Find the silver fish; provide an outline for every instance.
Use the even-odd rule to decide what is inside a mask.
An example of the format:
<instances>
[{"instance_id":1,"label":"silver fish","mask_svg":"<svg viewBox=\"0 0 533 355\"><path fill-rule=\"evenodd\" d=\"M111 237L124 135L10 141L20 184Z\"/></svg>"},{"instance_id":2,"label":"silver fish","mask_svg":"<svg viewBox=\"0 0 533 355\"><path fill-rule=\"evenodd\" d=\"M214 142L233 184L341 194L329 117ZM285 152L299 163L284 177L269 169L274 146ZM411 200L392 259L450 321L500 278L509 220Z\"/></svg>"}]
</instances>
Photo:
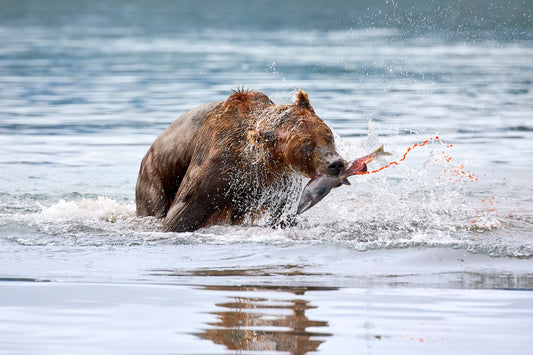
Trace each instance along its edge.
<instances>
[{"instance_id":1,"label":"silver fish","mask_svg":"<svg viewBox=\"0 0 533 355\"><path fill-rule=\"evenodd\" d=\"M305 187L302 193L297 211L297 214L302 213L310 208L320 201L330 192L332 188L338 187L343 184L350 185L350 183L346 178L359 173L363 173L367 171L367 163L379 157L390 156L391 154L383 150L383 144L373 152L356 160L342 173L336 176L318 173L314 175Z\"/></svg>"}]
</instances>

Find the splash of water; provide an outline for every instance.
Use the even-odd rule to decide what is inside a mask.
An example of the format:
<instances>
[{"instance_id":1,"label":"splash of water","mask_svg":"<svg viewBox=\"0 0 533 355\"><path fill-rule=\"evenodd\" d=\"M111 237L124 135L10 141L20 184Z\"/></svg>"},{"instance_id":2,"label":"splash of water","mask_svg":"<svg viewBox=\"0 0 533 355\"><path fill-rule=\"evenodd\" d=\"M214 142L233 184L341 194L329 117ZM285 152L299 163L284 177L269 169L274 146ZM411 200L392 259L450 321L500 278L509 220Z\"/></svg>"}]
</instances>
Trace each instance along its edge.
<instances>
[{"instance_id":1,"label":"splash of water","mask_svg":"<svg viewBox=\"0 0 533 355\"><path fill-rule=\"evenodd\" d=\"M425 140L421 143L417 143L407 148L405 152L399 160L392 161L381 167L373 170L357 173L354 175L362 175L375 174L393 166L399 166L399 164L407 159L409 153L418 147L423 147L430 143L439 143L445 146L441 157L434 157L433 160L436 163L442 162L442 172L438 179L442 179L451 183L466 182L479 182L479 176L471 171L465 169L465 163L454 164L451 154L447 151L454 146L451 144L446 144L438 135ZM482 198L478 195L476 195L486 207L484 211L475 214L475 219L471 220L470 223L477 227L480 232L484 229L492 230L501 226L501 222L497 220L492 222L478 220L482 217L488 217L490 213L495 213L493 200L495 199L494 195L491 199Z\"/></svg>"}]
</instances>

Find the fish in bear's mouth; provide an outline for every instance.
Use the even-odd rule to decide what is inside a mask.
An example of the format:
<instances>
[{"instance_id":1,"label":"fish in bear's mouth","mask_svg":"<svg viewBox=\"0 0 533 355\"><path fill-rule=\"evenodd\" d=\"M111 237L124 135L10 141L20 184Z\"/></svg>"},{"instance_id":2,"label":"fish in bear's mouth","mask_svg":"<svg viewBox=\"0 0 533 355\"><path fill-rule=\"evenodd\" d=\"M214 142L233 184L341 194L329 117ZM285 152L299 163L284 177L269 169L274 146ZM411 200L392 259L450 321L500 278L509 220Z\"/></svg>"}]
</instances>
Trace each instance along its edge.
<instances>
[{"instance_id":1,"label":"fish in bear's mouth","mask_svg":"<svg viewBox=\"0 0 533 355\"><path fill-rule=\"evenodd\" d=\"M379 157L388 156L391 154L383 150L383 144L373 152L356 160L343 172L341 172L338 176L319 173L315 174L307 184L304 189L301 195L297 211L297 214L303 213L312 207L324 198L333 188L341 186L343 184L349 185L350 184L347 178L352 175L363 173L367 171L367 163Z\"/></svg>"}]
</instances>

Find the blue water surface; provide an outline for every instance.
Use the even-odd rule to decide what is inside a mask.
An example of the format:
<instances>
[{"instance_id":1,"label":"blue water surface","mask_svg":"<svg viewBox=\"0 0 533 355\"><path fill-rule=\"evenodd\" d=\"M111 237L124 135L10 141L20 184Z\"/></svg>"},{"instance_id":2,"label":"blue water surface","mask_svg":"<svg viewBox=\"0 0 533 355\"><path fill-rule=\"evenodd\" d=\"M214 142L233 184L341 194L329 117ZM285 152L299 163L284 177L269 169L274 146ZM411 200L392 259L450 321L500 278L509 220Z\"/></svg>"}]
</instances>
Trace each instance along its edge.
<instances>
[{"instance_id":1,"label":"blue water surface","mask_svg":"<svg viewBox=\"0 0 533 355\"><path fill-rule=\"evenodd\" d=\"M348 349L366 353L529 353L533 280L533 10L533 1L298 1L64 1L5 1L0 4L0 311L0 352L11 353L276 353L348 353ZM276 103L289 103L299 87L306 91L317 114L335 130L338 150L350 161L383 144L396 161L414 144L430 140L426 146L414 149L401 164L372 175L351 178L352 184L335 190L322 202L298 218L296 227L275 230L261 225L217 226L190 233L161 233L159 220L135 217L134 192L140 161L154 139L177 117L194 106L226 98L240 86L264 92ZM374 170L388 162L384 160L371 163Z\"/></svg>"}]
</instances>

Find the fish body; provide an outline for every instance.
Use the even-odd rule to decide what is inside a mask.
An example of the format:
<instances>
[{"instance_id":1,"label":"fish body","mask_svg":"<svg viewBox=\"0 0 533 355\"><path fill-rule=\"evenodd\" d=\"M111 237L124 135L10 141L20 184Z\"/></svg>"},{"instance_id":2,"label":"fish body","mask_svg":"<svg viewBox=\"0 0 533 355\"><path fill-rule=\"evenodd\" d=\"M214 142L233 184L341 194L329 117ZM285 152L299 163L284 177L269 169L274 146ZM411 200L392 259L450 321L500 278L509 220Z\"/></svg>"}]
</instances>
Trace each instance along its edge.
<instances>
[{"instance_id":1,"label":"fish body","mask_svg":"<svg viewBox=\"0 0 533 355\"><path fill-rule=\"evenodd\" d=\"M302 193L297 211L298 214L302 213L310 208L320 201L334 188L343 185L341 184L351 185L347 179L350 176L363 173L367 171L367 164L376 158L391 155L390 153L384 151L382 144L381 146L371 153L352 162L346 170L337 176L318 173L311 179L305 187Z\"/></svg>"}]
</instances>

